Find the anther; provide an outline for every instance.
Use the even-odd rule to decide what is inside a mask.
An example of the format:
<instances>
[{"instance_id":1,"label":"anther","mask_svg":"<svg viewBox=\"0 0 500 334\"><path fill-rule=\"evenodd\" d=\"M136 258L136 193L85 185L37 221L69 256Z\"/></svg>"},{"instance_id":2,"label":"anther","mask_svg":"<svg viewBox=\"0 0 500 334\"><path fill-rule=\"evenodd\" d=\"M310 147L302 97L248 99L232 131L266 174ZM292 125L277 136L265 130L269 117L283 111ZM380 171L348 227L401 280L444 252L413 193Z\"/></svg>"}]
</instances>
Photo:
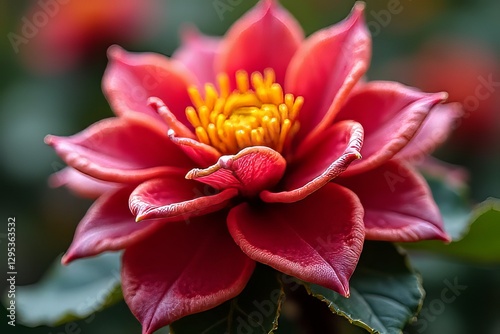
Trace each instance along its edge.
<instances>
[{"instance_id":1,"label":"anther","mask_svg":"<svg viewBox=\"0 0 500 334\"><path fill-rule=\"evenodd\" d=\"M302 97L295 97L291 94L284 94L282 86L275 82L276 78L273 69L266 69L263 74L259 72L253 72L250 76L244 71L237 71L235 75L236 83L236 89L231 92L229 76L224 73L217 75L217 88L212 84L205 84L204 89L204 99L196 87L189 87L188 92L194 106L186 107L186 117L193 126L200 142L214 147L223 154L233 154L246 147L253 146L268 146L280 152L284 150L299 128L297 117L304 101Z\"/></svg>"}]
</instances>

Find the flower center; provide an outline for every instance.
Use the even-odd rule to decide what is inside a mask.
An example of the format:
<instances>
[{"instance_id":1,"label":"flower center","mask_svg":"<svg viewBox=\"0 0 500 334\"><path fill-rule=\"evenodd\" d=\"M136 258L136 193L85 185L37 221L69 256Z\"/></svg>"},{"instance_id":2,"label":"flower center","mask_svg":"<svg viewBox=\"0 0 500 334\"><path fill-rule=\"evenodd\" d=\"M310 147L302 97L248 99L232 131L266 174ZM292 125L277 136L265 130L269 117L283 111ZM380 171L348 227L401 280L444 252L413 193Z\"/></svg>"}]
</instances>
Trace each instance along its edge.
<instances>
[{"instance_id":1,"label":"flower center","mask_svg":"<svg viewBox=\"0 0 500 334\"><path fill-rule=\"evenodd\" d=\"M271 69L266 69L263 76L260 72L253 72L250 79L246 71L238 71L235 76L237 88L231 93L228 75L224 73L217 75L218 91L212 83L205 84L204 100L196 87L189 87L188 92L194 107L186 107L186 114L187 118L194 128L199 141L215 148L223 154L234 154L246 147L253 146L267 146L281 153L284 148L299 129L299 123L296 119L304 101L301 96L295 97L291 94L284 94L281 85L275 82L275 72Z\"/></svg>"}]
</instances>

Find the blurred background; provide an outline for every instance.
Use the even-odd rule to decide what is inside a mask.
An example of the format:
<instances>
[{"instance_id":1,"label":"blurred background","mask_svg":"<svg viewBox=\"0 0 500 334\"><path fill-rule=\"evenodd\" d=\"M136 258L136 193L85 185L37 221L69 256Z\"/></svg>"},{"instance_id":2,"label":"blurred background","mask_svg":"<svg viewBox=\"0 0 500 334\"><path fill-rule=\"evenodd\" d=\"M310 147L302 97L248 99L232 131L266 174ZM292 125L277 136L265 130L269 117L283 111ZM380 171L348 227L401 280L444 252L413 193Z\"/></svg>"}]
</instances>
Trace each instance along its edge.
<instances>
[{"instance_id":1,"label":"blurred background","mask_svg":"<svg viewBox=\"0 0 500 334\"><path fill-rule=\"evenodd\" d=\"M0 74L0 147L1 217L4 222L9 217L16 217L16 253L17 285L31 284L37 281L58 255L65 251L71 241L76 226L92 202L76 197L65 189L51 189L47 182L49 175L65 167L53 151L42 142L46 134L71 135L112 113L101 92L101 78L107 63L106 50L109 45L118 44L131 51L152 51L170 55L180 45L179 33L183 25L194 24L205 34L222 35L235 20L257 2L253 0L56 0L16 1L0 0ZM373 60L368 76L369 80L395 80L429 91L449 91L450 101L464 103L464 115L452 137L435 155L444 161L466 167L469 173L470 201L472 205L491 196L500 198L500 2L495 0L372 0L367 4L366 19L373 37ZM424 278L424 285L428 293L427 303L440 297L445 281L457 278L467 288L458 298L436 314L431 312L426 326L408 326L407 333L471 333L500 334L500 269L489 266L480 266L445 258L419 257L413 260ZM0 325L1 333L140 333L140 326L123 302L86 320L77 321L74 326L27 328L18 323L15 328L7 325L6 311L2 308ZM299 20L307 35L323 27L336 23L348 14L354 2L350 0L281 0L282 4ZM1 263L6 263L6 226L0 230ZM4 291L8 283L3 270L0 290Z\"/></svg>"}]
</instances>

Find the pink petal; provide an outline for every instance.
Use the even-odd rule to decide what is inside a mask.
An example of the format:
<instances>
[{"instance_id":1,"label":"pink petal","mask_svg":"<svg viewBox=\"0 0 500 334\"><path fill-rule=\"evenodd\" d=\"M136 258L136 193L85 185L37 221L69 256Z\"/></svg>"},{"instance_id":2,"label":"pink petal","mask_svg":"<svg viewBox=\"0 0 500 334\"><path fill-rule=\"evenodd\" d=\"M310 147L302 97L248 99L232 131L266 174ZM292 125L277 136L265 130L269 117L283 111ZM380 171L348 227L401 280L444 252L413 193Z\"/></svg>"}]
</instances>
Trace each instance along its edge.
<instances>
[{"instance_id":1,"label":"pink petal","mask_svg":"<svg viewBox=\"0 0 500 334\"><path fill-rule=\"evenodd\" d=\"M221 38L206 36L202 34L194 27L189 27L181 33L182 44L174 53L171 58L175 59L181 63L193 73L197 78L199 83L202 84L215 81L216 76L214 64L215 59L220 53Z\"/></svg>"},{"instance_id":2,"label":"pink petal","mask_svg":"<svg viewBox=\"0 0 500 334\"><path fill-rule=\"evenodd\" d=\"M222 155L216 149L211 146L199 142L199 141L189 138L177 137L175 131L169 130L168 134L173 143L179 146L179 148L199 166L204 168L209 166L215 164Z\"/></svg>"},{"instance_id":3,"label":"pink petal","mask_svg":"<svg viewBox=\"0 0 500 334\"><path fill-rule=\"evenodd\" d=\"M451 164L430 156L427 156L416 162L418 170L424 174L441 180L446 184L455 189L459 193L466 189L470 180L469 171L463 166ZM412 160L412 165L414 165Z\"/></svg>"},{"instance_id":4,"label":"pink petal","mask_svg":"<svg viewBox=\"0 0 500 334\"><path fill-rule=\"evenodd\" d=\"M244 70L250 73L257 71L262 72L267 68L272 68L276 75L277 82L283 84L286 70L290 61L303 39L303 32L297 21L283 8L275 0L262 0L234 24L228 31L222 43L220 56L216 61L217 70L227 73L234 84L234 74L239 70Z\"/></svg>"},{"instance_id":5,"label":"pink petal","mask_svg":"<svg viewBox=\"0 0 500 334\"><path fill-rule=\"evenodd\" d=\"M148 105L152 107L161 117L167 125L169 130L173 130L180 136L188 138L195 139L196 137L189 127L180 122L174 114L168 108L162 100L156 97L150 97L148 100Z\"/></svg>"},{"instance_id":6,"label":"pink petal","mask_svg":"<svg viewBox=\"0 0 500 334\"><path fill-rule=\"evenodd\" d=\"M366 239L396 242L404 242L431 239L438 239L450 242L449 236L444 232L442 219L438 208L434 201L429 188L424 179L407 165L396 161L390 161L377 168L361 174L347 178L340 177L335 181L352 190L358 195L365 210L365 219Z\"/></svg>"},{"instance_id":7,"label":"pink petal","mask_svg":"<svg viewBox=\"0 0 500 334\"><path fill-rule=\"evenodd\" d=\"M285 91L304 98L304 104L298 118L301 126L296 138L299 142L306 137L311 138L325 130L331 123L353 87L364 74L368 68L371 54L371 39L363 18L364 4L359 1L354 7L350 16L345 20L331 27L316 32L307 39L291 60L285 82Z\"/></svg>"},{"instance_id":8,"label":"pink petal","mask_svg":"<svg viewBox=\"0 0 500 334\"><path fill-rule=\"evenodd\" d=\"M424 157L428 155L447 139L456 126L457 120L461 118L463 114L463 111L461 105L457 103L449 103L451 104L440 105L436 105L431 111L421 127L409 143L399 152L395 156L395 158L413 162L424 159Z\"/></svg>"},{"instance_id":9,"label":"pink petal","mask_svg":"<svg viewBox=\"0 0 500 334\"><path fill-rule=\"evenodd\" d=\"M370 82L353 93L337 116L336 121L343 120L354 120L362 124L365 132L365 138L361 153L363 159L352 164L349 169L345 172L344 176L357 174L380 166L405 147L415 135L434 106L446 99L447 93L438 93L432 94L424 93L395 82Z\"/></svg>"},{"instance_id":10,"label":"pink petal","mask_svg":"<svg viewBox=\"0 0 500 334\"><path fill-rule=\"evenodd\" d=\"M103 90L112 108L117 115L121 115L136 112L147 114L155 118L159 118L153 109L149 107L147 102L149 97L156 96L163 100L177 118L185 125L189 125L185 113L185 107L192 105L186 87L196 83L196 79L181 63L158 54L150 53L129 53L117 46L112 46L108 52L110 61L103 78Z\"/></svg>"},{"instance_id":11,"label":"pink petal","mask_svg":"<svg viewBox=\"0 0 500 334\"><path fill-rule=\"evenodd\" d=\"M148 334L185 316L210 309L238 295L243 289L252 274L255 263L240 251L231 239L224 224L225 217L222 213L198 218L190 224L177 223L165 225L162 229L142 242L126 249L123 257L122 278L122 285L125 301L143 326L143 334Z\"/></svg>"},{"instance_id":12,"label":"pink petal","mask_svg":"<svg viewBox=\"0 0 500 334\"><path fill-rule=\"evenodd\" d=\"M98 179L105 181L124 183L134 183L167 174L182 175L194 165L176 145L172 143L162 128L148 116L137 114L130 114L125 117L106 119L96 123L78 134L68 137L47 136L45 142L53 147L65 162L70 166L81 172Z\"/></svg>"},{"instance_id":13,"label":"pink petal","mask_svg":"<svg viewBox=\"0 0 500 334\"><path fill-rule=\"evenodd\" d=\"M186 176L186 178L196 180L207 184L216 189L223 189L234 188L239 190L242 195L251 197L257 194L262 190L271 188L278 183L286 169L286 161L279 153L270 148L262 146L255 146L245 148L235 155L227 156L222 156L216 164L205 169L192 169Z\"/></svg>"},{"instance_id":14,"label":"pink petal","mask_svg":"<svg viewBox=\"0 0 500 334\"><path fill-rule=\"evenodd\" d=\"M349 279L357 264L364 242L363 209L356 195L347 189L335 184L330 183L302 201L291 204L252 205L244 203L232 209L228 217L228 228L235 241L250 258L305 281L321 285L336 291L344 296L349 296Z\"/></svg>"},{"instance_id":15,"label":"pink petal","mask_svg":"<svg viewBox=\"0 0 500 334\"><path fill-rule=\"evenodd\" d=\"M287 170L282 182L282 187L285 191L273 192L266 190L260 193L261 199L266 202L276 202L289 203L298 201L308 196L319 189L346 170L347 167L354 161L361 158L360 152L363 141L363 129L359 123L351 121L344 121L335 124L315 140L309 148L309 151L300 159L292 163Z\"/></svg>"},{"instance_id":16,"label":"pink petal","mask_svg":"<svg viewBox=\"0 0 500 334\"><path fill-rule=\"evenodd\" d=\"M198 165L202 167L207 167L216 163L221 154L213 147L199 142L196 137L186 126L179 122L175 116L170 111L160 99L153 97L149 99L150 105L155 108L165 121L169 129L168 134L170 139L188 156Z\"/></svg>"},{"instance_id":17,"label":"pink petal","mask_svg":"<svg viewBox=\"0 0 500 334\"><path fill-rule=\"evenodd\" d=\"M76 259L93 256L105 251L109 251L123 249L156 232L165 223L160 220L152 220L138 224L129 209L128 202L132 187L125 187L113 192L109 192L103 195L93 204L77 227L73 241L68 250L62 259L62 264L67 264Z\"/></svg>"},{"instance_id":18,"label":"pink petal","mask_svg":"<svg viewBox=\"0 0 500 334\"><path fill-rule=\"evenodd\" d=\"M49 179L49 185L52 187L58 187L65 186L80 197L83 197L95 199L105 193L116 189L121 185L114 183L101 181L88 176L70 167L67 167L51 175Z\"/></svg>"},{"instance_id":19,"label":"pink petal","mask_svg":"<svg viewBox=\"0 0 500 334\"><path fill-rule=\"evenodd\" d=\"M135 221L141 221L145 219L158 218L166 218L178 220L188 220L190 217L202 215L219 210L227 206L228 202L239 193L236 189L228 189L218 192L197 182L174 176L169 178L155 179L144 182L135 189L130 196L129 204L131 212L137 217Z\"/></svg>"}]
</instances>

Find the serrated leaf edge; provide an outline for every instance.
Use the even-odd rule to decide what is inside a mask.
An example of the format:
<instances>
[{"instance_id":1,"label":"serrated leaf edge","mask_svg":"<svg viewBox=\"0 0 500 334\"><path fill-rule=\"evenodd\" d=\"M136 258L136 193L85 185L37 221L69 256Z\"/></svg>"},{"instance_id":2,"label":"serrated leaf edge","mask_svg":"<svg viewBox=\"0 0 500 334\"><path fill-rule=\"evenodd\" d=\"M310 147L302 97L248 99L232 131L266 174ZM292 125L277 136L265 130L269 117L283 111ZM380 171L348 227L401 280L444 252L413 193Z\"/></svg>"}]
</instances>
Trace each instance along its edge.
<instances>
[{"instance_id":1,"label":"serrated leaf edge","mask_svg":"<svg viewBox=\"0 0 500 334\"><path fill-rule=\"evenodd\" d=\"M368 332L372 334L385 334L381 332L372 328L366 323L359 319L355 319L345 312L337 308L334 303L329 300L324 296L318 293L313 293L310 287L309 283L296 279L299 284L303 285L306 290L308 294L318 299L328 305L328 307L333 313L343 317L351 323L359 327L364 329ZM426 293L423 287L423 282L421 274L415 270L412 266L409 258L405 249L395 244L395 248L399 254L403 256L404 262L405 267L413 274L414 274L417 280L417 287L421 294L421 298L420 299L416 310L411 318L407 320L400 332L403 333L404 327L409 324L415 322L423 306L424 301Z\"/></svg>"}]
</instances>

